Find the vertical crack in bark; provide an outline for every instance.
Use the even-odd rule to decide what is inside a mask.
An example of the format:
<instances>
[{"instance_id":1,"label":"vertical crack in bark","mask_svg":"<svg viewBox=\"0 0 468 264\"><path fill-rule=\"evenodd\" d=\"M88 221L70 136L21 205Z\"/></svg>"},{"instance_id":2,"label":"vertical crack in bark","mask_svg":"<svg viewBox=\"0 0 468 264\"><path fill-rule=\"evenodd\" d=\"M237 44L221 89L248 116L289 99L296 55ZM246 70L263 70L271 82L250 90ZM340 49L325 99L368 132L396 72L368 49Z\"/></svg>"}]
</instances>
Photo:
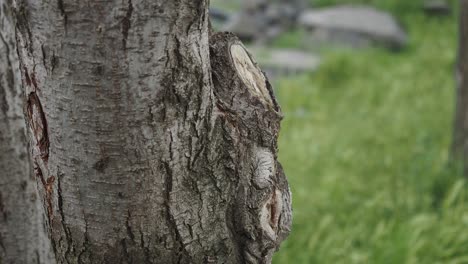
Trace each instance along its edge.
<instances>
[{"instance_id":1,"label":"vertical crack in bark","mask_svg":"<svg viewBox=\"0 0 468 264\"><path fill-rule=\"evenodd\" d=\"M41 44L41 48L42 62L45 70L46 69L47 71L46 57L46 53L45 49L44 44Z\"/></svg>"},{"instance_id":2,"label":"vertical crack in bark","mask_svg":"<svg viewBox=\"0 0 468 264\"><path fill-rule=\"evenodd\" d=\"M131 213L131 211L129 210L127 210L127 214L126 223L125 222L126 226L126 229L128 237L130 238L132 242L135 242L135 236L132 231L130 223Z\"/></svg>"},{"instance_id":3,"label":"vertical crack in bark","mask_svg":"<svg viewBox=\"0 0 468 264\"><path fill-rule=\"evenodd\" d=\"M39 166L37 162L35 160L34 165L34 173L37 179L38 177L40 181L44 188L46 186L46 182L43 175L42 171Z\"/></svg>"},{"instance_id":4,"label":"vertical crack in bark","mask_svg":"<svg viewBox=\"0 0 468 264\"><path fill-rule=\"evenodd\" d=\"M67 225L66 222L63 206L62 188L61 179L64 175L60 173L58 169L57 180L57 188L58 208L61 219L61 224L65 235L66 245L65 258L67 261L72 249L72 245L73 243L71 234L70 230Z\"/></svg>"},{"instance_id":5,"label":"vertical crack in bark","mask_svg":"<svg viewBox=\"0 0 468 264\"><path fill-rule=\"evenodd\" d=\"M38 89L38 86L36 76L34 71L33 71L30 76L31 76L31 82L33 86L35 91L39 90Z\"/></svg>"},{"instance_id":6,"label":"vertical crack in bark","mask_svg":"<svg viewBox=\"0 0 468 264\"><path fill-rule=\"evenodd\" d=\"M0 232L0 247L4 253L5 251L6 253L6 248L3 241L3 238Z\"/></svg>"},{"instance_id":7,"label":"vertical crack in bark","mask_svg":"<svg viewBox=\"0 0 468 264\"><path fill-rule=\"evenodd\" d=\"M55 53L55 52L54 50L50 61L51 67L51 72L52 74L57 66L58 66L59 60Z\"/></svg>"},{"instance_id":8,"label":"vertical crack in bark","mask_svg":"<svg viewBox=\"0 0 468 264\"><path fill-rule=\"evenodd\" d=\"M16 27L19 31L22 34L16 34L27 38L25 44L30 56L33 57L33 36L29 25L28 12L25 1L21 1L16 4L18 5L16 11L15 9L16 21Z\"/></svg>"},{"instance_id":9,"label":"vertical crack in bark","mask_svg":"<svg viewBox=\"0 0 468 264\"><path fill-rule=\"evenodd\" d=\"M7 94L5 93L4 88L3 88L0 83L0 100L1 106L0 104L1 109L5 116L7 116L7 112L8 112L10 108L8 102L7 98ZM5 122L6 125L8 125L8 122Z\"/></svg>"},{"instance_id":10,"label":"vertical crack in bark","mask_svg":"<svg viewBox=\"0 0 468 264\"><path fill-rule=\"evenodd\" d=\"M144 252L144 256L145 264L148 263L152 263L150 256L149 248L145 245L143 232L142 232L140 228L139 232L140 236L140 241L141 247L142 247Z\"/></svg>"},{"instance_id":11,"label":"vertical crack in bark","mask_svg":"<svg viewBox=\"0 0 468 264\"><path fill-rule=\"evenodd\" d=\"M49 157L49 142L47 124L46 118L41 104L39 99L35 92L29 94L26 107L27 107L26 112L28 122L32 133L34 137L36 146L39 150L40 156L46 165Z\"/></svg>"},{"instance_id":12,"label":"vertical crack in bark","mask_svg":"<svg viewBox=\"0 0 468 264\"><path fill-rule=\"evenodd\" d=\"M5 57L7 64L7 70L8 68L6 75L7 85L13 97L17 95L17 91L15 88L15 80L13 71L14 69L10 57L10 48L5 38L1 32L0 33L0 39L3 43L5 48Z\"/></svg>"},{"instance_id":13,"label":"vertical crack in bark","mask_svg":"<svg viewBox=\"0 0 468 264\"><path fill-rule=\"evenodd\" d=\"M54 219L53 208L52 198L53 192L53 186L55 179L55 177L54 176L50 176L46 181L45 187L47 207L47 211L49 216L49 220L51 224L53 220Z\"/></svg>"},{"instance_id":14,"label":"vertical crack in bark","mask_svg":"<svg viewBox=\"0 0 468 264\"><path fill-rule=\"evenodd\" d=\"M25 79L27 85L30 86L31 86L32 83L29 75L28 70L26 67L23 67Z\"/></svg>"},{"instance_id":15,"label":"vertical crack in bark","mask_svg":"<svg viewBox=\"0 0 468 264\"><path fill-rule=\"evenodd\" d=\"M127 41L129 30L131 26L131 19L133 11L133 7L132 0L128 0L128 6L126 14L124 17L122 21L122 33L123 37L122 42L123 49L125 50L127 46Z\"/></svg>"},{"instance_id":16,"label":"vertical crack in bark","mask_svg":"<svg viewBox=\"0 0 468 264\"><path fill-rule=\"evenodd\" d=\"M58 0L57 2L57 6L63 19L63 22L65 33L67 32L68 17L66 13L63 0Z\"/></svg>"},{"instance_id":17,"label":"vertical crack in bark","mask_svg":"<svg viewBox=\"0 0 468 264\"><path fill-rule=\"evenodd\" d=\"M189 257L189 255L184 245L182 237L178 229L178 227L171 210L171 194L173 186L173 177L172 170L170 166L167 162L164 162L165 172L166 177L165 178L164 206L166 210L166 219L170 228L173 233L173 241L178 245L179 249L177 253L178 261L177 263L181 263L182 259Z\"/></svg>"},{"instance_id":18,"label":"vertical crack in bark","mask_svg":"<svg viewBox=\"0 0 468 264\"><path fill-rule=\"evenodd\" d=\"M3 196L1 192L0 193L0 212L5 222L8 220L8 214L5 208L5 206L3 200Z\"/></svg>"},{"instance_id":19,"label":"vertical crack in bark","mask_svg":"<svg viewBox=\"0 0 468 264\"><path fill-rule=\"evenodd\" d=\"M42 171L37 161L35 161L34 164L34 172L36 176L40 181L44 189L46 206L48 219L49 220L49 224L52 225L53 215L53 207L52 200L53 188L53 184L55 180L54 176L49 177L47 180L45 179Z\"/></svg>"},{"instance_id":20,"label":"vertical crack in bark","mask_svg":"<svg viewBox=\"0 0 468 264\"><path fill-rule=\"evenodd\" d=\"M127 245L126 240L124 237L122 240L121 238L121 244L123 253L123 257L125 258L127 264L129 264L133 263L132 258L129 253ZM122 259L120 263L123 263Z\"/></svg>"},{"instance_id":21,"label":"vertical crack in bark","mask_svg":"<svg viewBox=\"0 0 468 264\"><path fill-rule=\"evenodd\" d=\"M84 236L84 240L82 246L82 247L78 255L78 263L87 263L82 260L84 254L88 249L89 242L88 231L88 224L86 219L84 217L85 229Z\"/></svg>"}]
</instances>

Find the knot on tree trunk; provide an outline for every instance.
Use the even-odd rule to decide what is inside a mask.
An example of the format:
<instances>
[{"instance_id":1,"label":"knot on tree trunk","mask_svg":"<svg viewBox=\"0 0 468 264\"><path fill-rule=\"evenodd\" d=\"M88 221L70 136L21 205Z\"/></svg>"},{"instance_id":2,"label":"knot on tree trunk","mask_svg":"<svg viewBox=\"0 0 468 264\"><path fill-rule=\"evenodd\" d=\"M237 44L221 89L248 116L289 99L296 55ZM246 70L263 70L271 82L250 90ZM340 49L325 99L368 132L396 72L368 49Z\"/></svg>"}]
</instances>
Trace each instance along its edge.
<instances>
[{"instance_id":1,"label":"knot on tree trunk","mask_svg":"<svg viewBox=\"0 0 468 264\"><path fill-rule=\"evenodd\" d=\"M291 198L289 188L284 174L280 164L277 160L277 143L282 115L280 108L274 96L272 88L267 78L249 53L237 37L230 33L223 32L212 35L210 41L210 51L212 71L218 118L221 120L223 137L227 139L226 146L229 150L230 163L234 164L235 178L237 182L236 188L233 192L233 216L235 220L235 228L242 243L241 248L246 263L270 263L274 252L289 233L291 225Z\"/></svg>"}]
</instances>

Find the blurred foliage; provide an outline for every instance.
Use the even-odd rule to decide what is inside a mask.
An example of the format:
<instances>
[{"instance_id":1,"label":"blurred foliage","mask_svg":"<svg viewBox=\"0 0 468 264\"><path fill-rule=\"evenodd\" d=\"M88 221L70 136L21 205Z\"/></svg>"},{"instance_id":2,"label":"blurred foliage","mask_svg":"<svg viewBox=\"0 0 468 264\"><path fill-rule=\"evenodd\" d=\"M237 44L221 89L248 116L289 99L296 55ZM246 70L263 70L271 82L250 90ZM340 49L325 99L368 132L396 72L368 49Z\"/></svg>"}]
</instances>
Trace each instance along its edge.
<instances>
[{"instance_id":1,"label":"blurred foliage","mask_svg":"<svg viewBox=\"0 0 468 264\"><path fill-rule=\"evenodd\" d=\"M468 186L457 165L449 163L449 155L454 105L454 85L453 74L456 51L456 18L426 17L421 11L404 17L411 40L408 48L398 54L379 49L355 51L347 50L324 50L324 62L317 73L281 80L277 84L277 94L285 114L280 141L280 159L284 166L292 188L294 215L293 231L274 259L277 263L468 263ZM294 37L301 36L293 32L283 38L281 46L296 45Z\"/></svg>"},{"instance_id":2,"label":"blurred foliage","mask_svg":"<svg viewBox=\"0 0 468 264\"><path fill-rule=\"evenodd\" d=\"M241 7L241 1L245 1L243 0L210 0L210 6L214 6L222 9L225 10L232 12L238 11Z\"/></svg>"}]
</instances>

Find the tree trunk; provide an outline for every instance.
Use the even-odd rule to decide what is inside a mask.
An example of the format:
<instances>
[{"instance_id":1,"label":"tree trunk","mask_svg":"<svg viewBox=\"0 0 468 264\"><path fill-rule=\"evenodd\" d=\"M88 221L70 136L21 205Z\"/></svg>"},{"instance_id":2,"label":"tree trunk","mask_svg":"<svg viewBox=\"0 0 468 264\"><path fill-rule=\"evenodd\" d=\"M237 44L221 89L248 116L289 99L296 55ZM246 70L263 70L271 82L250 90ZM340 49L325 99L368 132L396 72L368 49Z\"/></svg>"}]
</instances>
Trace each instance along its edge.
<instances>
[{"instance_id":1,"label":"tree trunk","mask_svg":"<svg viewBox=\"0 0 468 264\"><path fill-rule=\"evenodd\" d=\"M452 151L454 158L463 161L465 174L468 175L468 0L460 0L460 10L459 33L459 42L458 59L456 72L457 90L457 98L455 118Z\"/></svg>"},{"instance_id":2,"label":"tree trunk","mask_svg":"<svg viewBox=\"0 0 468 264\"><path fill-rule=\"evenodd\" d=\"M11 11L4 0L0 0L0 263L53 263L49 239L46 232L43 206L37 193L36 182L33 175L28 153L22 104L22 96L20 76L18 69L18 59L15 46L14 24L12 20Z\"/></svg>"},{"instance_id":3,"label":"tree trunk","mask_svg":"<svg viewBox=\"0 0 468 264\"><path fill-rule=\"evenodd\" d=\"M30 134L32 158L46 210L53 248L59 263L270 263L273 253L288 234L291 223L290 195L285 177L277 160L277 141L281 113L268 82L239 41L231 34L221 33L210 36L208 26L208 0L202 0L54 1L18 0L15 8L21 74L26 100L25 112Z\"/></svg>"}]
</instances>

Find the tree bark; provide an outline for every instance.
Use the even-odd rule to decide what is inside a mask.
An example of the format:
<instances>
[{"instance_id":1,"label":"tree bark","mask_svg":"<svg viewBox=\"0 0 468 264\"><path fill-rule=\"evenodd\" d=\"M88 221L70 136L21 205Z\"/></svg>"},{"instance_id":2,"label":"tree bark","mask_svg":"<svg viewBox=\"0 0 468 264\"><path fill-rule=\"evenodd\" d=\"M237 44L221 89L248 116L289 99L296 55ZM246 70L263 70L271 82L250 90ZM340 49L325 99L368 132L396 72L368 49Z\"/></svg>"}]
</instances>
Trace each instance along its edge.
<instances>
[{"instance_id":1,"label":"tree bark","mask_svg":"<svg viewBox=\"0 0 468 264\"><path fill-rule=\"evenodd\" d=\"M454 126L454 132L452 148L452 153L454 158L463 161L465 175L468 175L468 0L460 0L460 10L459 33L459 43L456 76L457 87L455 119Z\"/></svg>"},{"instance_id":2,"label":"tree bark","mask_svg":"<svg viewBox=\"0 0 468 264\"><path fill-rule=\"evenodd\" d=\"M266 78L238 40L230 34L221 33L210 36L208 25L208 0L203 0L53 1L18 0L15 9L18 35L17 39L23 87L26 97L25 109L35 174L40 181L39 188L46 209L52 244L58 263L270 263L273 253L288 234L291 223L290 195L285 177L277 160L277 142L281 112Z\"/></svg>"},{"instance_id":3,"label":"tree bark","mask_svg":"<svg viewBox=\"0 0 468 264\"><path fill-rule=\"evenodd\" d=\"M0 263L54 263L49 241L45 226L44 210L37 191L35 178L34 178L28 152L22 103L22 96L20 76L18 69L18 60L15 43L14 24L9 4L4 0L0 0Z\"/></svg>"}]
</instances>

